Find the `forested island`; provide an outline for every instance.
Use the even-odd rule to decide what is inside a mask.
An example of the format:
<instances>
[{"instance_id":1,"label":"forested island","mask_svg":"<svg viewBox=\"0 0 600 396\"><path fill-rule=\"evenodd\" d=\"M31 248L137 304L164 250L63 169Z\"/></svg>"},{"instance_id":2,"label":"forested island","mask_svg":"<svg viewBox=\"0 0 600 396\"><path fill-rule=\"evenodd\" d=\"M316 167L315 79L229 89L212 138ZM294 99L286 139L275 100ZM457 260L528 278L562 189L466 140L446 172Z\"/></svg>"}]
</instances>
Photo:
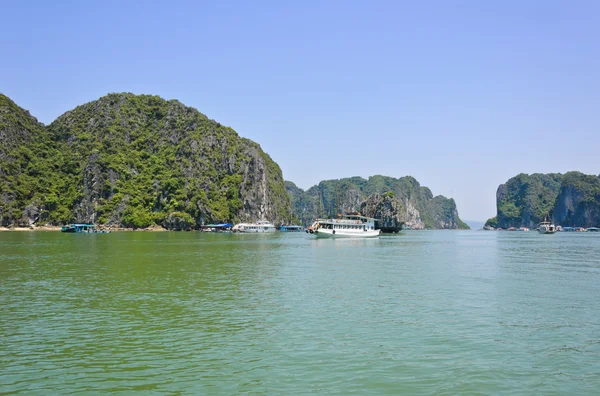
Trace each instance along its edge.
<instances>
[{"instance_id":1,"label":"forested island","mask_svg":"<svg viewBox=\"0 0 600 396\"><path fill-rule=\"evenodd\" d=\"M520 174L510 179L506 183L499 186L496 195L497 215L486 222L486 226L496 228L524 227L535 228L545 218L552 221L557 225L572 227L596 227L600 225L600 176L584 174L580 172L574 171L563 174L556 173L544 174Z\"/></svg>"},{"instance_id":2,"label":"forested island","mask_svg":"<svg viewBox=\"0 0 600 396\"><path fill-rule=\"evenodd\" d=\"M242 137L234 130L175 100L166 100L157 96L115 92L66 112L48 125L44 125L5 95L0 94L0 226L33 227L43 225L61 225L74 222L95 223L111 227L144 228L158 226L168 229L194 229L208 223L254 221L265 218L277 225L301 222L305 224L322 215L332 216L345 211L362 211L386 217L384 222L391 228L468 228L459 218L454 200L436 196L410 176L397 179L383 176L373 176L367 180L358 177L324 181L304 192L291 182L284 182L281 169L257 143Z\"/></svg>"}]
</instances>

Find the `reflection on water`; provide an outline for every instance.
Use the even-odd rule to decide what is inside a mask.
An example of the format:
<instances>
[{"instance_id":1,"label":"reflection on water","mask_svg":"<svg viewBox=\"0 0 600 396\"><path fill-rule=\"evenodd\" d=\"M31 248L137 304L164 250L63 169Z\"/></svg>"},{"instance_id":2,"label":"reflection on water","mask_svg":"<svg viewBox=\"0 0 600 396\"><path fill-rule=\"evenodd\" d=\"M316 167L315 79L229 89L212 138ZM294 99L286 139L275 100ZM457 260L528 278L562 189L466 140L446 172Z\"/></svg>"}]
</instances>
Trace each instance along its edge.
<instances>
[{"instance_id":1,"label":"reflection on water","mask_svg":"<svg viewBox=\"0 0 600 396\"><path fill-rule=\"evenodd\" d=\"M600 235L475 232L413 232L373 239L316 239L304 234L238 235L202 233L117 233L102 235L66 235L58 233L0 233L0 388L0 393L46 393L144 391L229 394L243 392L282 394L304 393L413 394L497 393L594 394L600 387L600 309L598 303L600 281Z\"/></svg>"}]
</instances>

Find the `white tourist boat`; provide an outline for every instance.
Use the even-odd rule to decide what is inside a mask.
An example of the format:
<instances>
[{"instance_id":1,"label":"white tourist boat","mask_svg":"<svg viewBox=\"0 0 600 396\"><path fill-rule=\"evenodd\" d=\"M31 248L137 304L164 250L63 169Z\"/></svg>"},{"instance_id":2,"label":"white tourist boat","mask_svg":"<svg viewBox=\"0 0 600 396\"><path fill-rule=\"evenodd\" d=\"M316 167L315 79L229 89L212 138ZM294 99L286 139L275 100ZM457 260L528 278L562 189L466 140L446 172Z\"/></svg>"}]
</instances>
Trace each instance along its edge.
<instances>
[{"instance_id":1,"label":"white tourist boat","mask_svg":"<svg viewBox=\"0 0 600 396\"><path fill-rule=\"evenodd\" d=\"M540 234L553 234L557 232L557 227L549 221L544 221L540 223L538 230Z\"/></svg>"},{"instance_id":2,"label":"white tourist boat","mask_svg":"<svg viewBox=\"0 0 600 396\"><path fill-rule=\"evenodd\" d=\"M268 221L258 221L255 223L242 223L235 225L232 229L233 232L252 233L268 233L276 231L276 227Z\"/></svg>"},{"instance_id":3,"label":"white tourist boat","mask_svg":"<svg viewBox=\"0 0 600 396\"><path fill-rule=\"evenodd\" d=\"M344 237L367 238L378 237L380 234L380 230L375 229L375 223L376 219L358 215L341 215L334 219L318 219L305 231L314 235L319 238L335 238Z\"/></svg>"}]
</instances>

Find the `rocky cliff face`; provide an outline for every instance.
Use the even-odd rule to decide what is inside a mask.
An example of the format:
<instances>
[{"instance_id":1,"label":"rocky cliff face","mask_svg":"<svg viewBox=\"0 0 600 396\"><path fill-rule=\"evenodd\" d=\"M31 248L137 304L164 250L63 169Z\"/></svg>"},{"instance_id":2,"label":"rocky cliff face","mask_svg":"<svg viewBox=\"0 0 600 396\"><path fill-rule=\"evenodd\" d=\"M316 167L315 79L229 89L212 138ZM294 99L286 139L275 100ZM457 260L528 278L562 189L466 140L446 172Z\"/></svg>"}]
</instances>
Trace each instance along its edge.
<instances>
[{"instance_id":1,"label":"rocky cliff face","mask_svg":"<svg viewBox=\"0 0 600 396\"><path fill-rule=\"evenodd\" d=\"M394 198L393 193L388 193L383 195L375 194L369 197L360 204L360 213L368 217L379 219L377 226L382 232L395 233L401 230L404 223L404 209L400 201Z\"/></svg>"},{"instance_id":2,"label":"rocky cliff face","mask_svg":"<svg viewBox=\"0 0 600 396\"><path fill-rule=\"evenodd\" d=\"M47 127L32 128L30 123L24 127L32 134L39 130L50 138L54 152L51 159L40 166L51 171L50 179L43 181L48 185L29 198L22 199L17 206L22 210L34 203L41 213L37 221L58 224L75 221L134 227L145 227L154 224L186 229L190 217L194 228L208 222L269 220L275 223L288 223L292 218L290 203L279 166L255 143L241 137L233 130L209 119L195 109L174 100L167 101L156 96L125 94L111 94L65 113ZM16 144L21 149L29 149L31 145L23 139ZM38 146L36 156L49 157ZM5 222L14 222L14 218L8 218Z\"/></svg>"},{"instance_id":3,"label":"rocky cliff face","mask_svg":"<svg viewBox=\"0 0 600 396\"><path fill-rule=\"evenodd\" d=\"M404 218L405 222L404 227L409 229L416 230L421 230L425 229L425 225L421 217L419 210L415 206L413 202L409 200L405 200L405 204L404 205L405 209L405 213Z\"/></svg>"},{"instance_id":4,"label":"rocky cliff face","mask_svg":"<svg viewBox=\"0 0 600 396\"><path fill-rule=\"evenodd\" d=\"M487 226L504 228L525 226L531 228L537 227L541 221L547 218L552 220L556 225L589 227L600 224L600 177L591 175L585 175L579 172L570 172L566 174L520 174L500 186L497 191L497 217L488 220Z\"/></svg>"},{"instance_id":5,"label":"rocky cliff face","mask_svg":"<svg viewBox=\"0 0 600 396\"><path fill-rule=\"evenodd\" d=\"M498 227L505 228L526 226L524 227L535 228L545 217L549 217L560 188L562 177L560 174L519 174L498 187L497 194L497 218L495 219ZM488 221L488 225L492 224Z\"/></svg>"},{"instance_id":6,"label":"rocky cliff face","mask_svg":"<svg viewBox=\"0 0 600 396\"><path fill-rule=\"evenodd\" d=\"M556 199L555 205L552 211L552 218L555 223L563 226L582 227L586 227L600 226L600 176L589 175L585 175L578 172L568 172L563 178L559 194Z\"/></svg>"},{"instance_id":7,"label":"rocky cliff face","mask_svg":"<svg viewBox=\"0 0 600 396\"><path fill-rule=\"evenodd\" d=\"M305 224L310 224L315 217L334 216L339 213L359 211L363 201L376 194L382 195L391 192L400 203L403 211L402 221L409 227L413 229L433 228L469 228L459 219L454 200L440 196L434 197L429 188L423 187L412 177L405 177L397 179L378 175L365 179L358 177L324 181L306 191L300 189L290 182L286 182L286 188L291 199L294 212L299 219Z\"/></svg>"}]
</instances>

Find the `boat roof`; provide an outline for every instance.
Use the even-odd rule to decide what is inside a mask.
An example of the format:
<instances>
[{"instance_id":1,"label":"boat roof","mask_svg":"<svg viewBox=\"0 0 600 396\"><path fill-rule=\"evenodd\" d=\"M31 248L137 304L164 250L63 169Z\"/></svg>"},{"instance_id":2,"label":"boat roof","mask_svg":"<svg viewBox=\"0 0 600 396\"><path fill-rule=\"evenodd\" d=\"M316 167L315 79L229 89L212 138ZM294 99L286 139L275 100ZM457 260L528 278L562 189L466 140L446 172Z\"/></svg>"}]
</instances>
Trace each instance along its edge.
<instances>
[{"instance_id":1,"label":"boat roof","mask_svg":"<svg viewBox=\"0 0 600 396\"><path fill-rule=\"evenodd\" d=\"M302 226L296 225L283 225L280 227L285 228L302 228Z\"/></svg>"},{"instance_id":2,"label":"boat roof","mask_svg":"<svg viewBox=\"0 0 600 396\"><path fill-rule=\"evenodd\" d=\"M273 224L268 221L258 221L255 223L240 223L236 224L236 228L238 226L273 226Z\"/></svg>"},{"instance_id":3,"label":"boat roof","mask_svg":"<svg viewBox=\"0 0 600 396\"><path fill-rule=\"evenodd\" d=\"M347 215L343 215L339 217L344 218L348 218L355 219L353 218L360 219L374 220L378 220L380 219L372 218L365 216L354 214L349 214Z\"/></svg>"},{"instance_id":4,"label":"boat roof","mask_svg":"<svg viewBox=\"0 0 600 396\"><path fill-rule=\"evenodd\" d=\"M331 220L356 219L371 220L375 221L379 221L379 219L373 218L368 217L360 215L341 215L337 217L339 218L321 219L316 219L319 220Z\"/></svg>"},{"instance_id":5,"label":"boat roof","mask_svg":"<svg viewBox=\"0 0 600 396\"><path fill-rule=\"evenodd\" d=\"M220 224L208 224L203 227L221 228L225 228L232 227L232 225L228 223L224 223Z\"/></svg>"},{"instance_id":6,"label":"boat roof","mask_svg":"<svg viewBox=\"0 0 600 396\"><path fill-rule=\"evenodd\" d=\"M590 227L588 228L586 229L588 230L600 230L598 227Z\"/></svg>"},{"instance_id":7,"label":"boat roof","mask_svg":"<svg viewBox=\"0 0 600 396\"><path fill-rule=\"evenodd\" d=\"M69 224L69 225L78 227L85 226L92 227L96 227L94 226L96 225L92 224L77 223L73 224Z\"/></svg>"}]
</instances>

